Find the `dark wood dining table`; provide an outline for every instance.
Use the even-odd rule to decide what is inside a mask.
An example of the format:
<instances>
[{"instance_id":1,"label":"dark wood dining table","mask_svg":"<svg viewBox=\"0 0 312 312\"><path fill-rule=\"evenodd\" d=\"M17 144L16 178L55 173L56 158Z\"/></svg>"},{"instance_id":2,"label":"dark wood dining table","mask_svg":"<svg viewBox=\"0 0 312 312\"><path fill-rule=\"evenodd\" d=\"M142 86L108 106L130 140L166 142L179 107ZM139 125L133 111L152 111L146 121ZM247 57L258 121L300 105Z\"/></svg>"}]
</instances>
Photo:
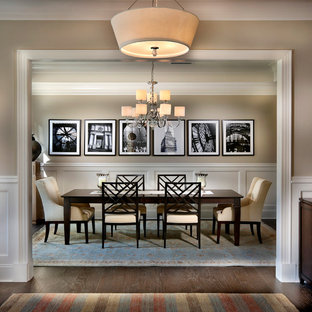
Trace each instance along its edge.
<instances>
[{"instance_id":1,"label":"dark wood dining table","mask_svg":"<svg viewBox=\"0 0 312 312\"><path fill-rule=\"evenodd\" d=\"M239 247L240 237L240 225L241 203L241 199L243 196L231 189L211 189L210 193L203 191L201 197L201 204L225 204L232 205L234 212L234 245ZM64 199L64 231L65 245L70 245L70 221L71 205L78 203L102 203L103 200L100 189L74 189L62 195ZM165 202L165 194L166 193L154 190L148 190L139 192L139 202L146 204L156 204Z\"/></svg>"}]
</instances>

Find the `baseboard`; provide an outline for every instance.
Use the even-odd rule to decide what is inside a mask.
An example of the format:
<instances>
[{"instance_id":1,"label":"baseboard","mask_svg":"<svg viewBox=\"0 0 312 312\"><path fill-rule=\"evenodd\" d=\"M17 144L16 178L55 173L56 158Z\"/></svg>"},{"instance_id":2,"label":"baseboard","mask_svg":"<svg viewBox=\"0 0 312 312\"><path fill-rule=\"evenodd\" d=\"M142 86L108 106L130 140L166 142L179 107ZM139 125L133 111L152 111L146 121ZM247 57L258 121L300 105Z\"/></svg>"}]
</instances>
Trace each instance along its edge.
<instances>
[{"instance_id":1,"label":"baseboard","mask_svg":"<svg viewBox=\"0 0 312 312\"><path fill-rule=\"evenodd\" d=\"M4 265L0 265L0 282L26 282L30 280L33 276L33 263L28 263L26 264L20 264Z\"/></svg>"},{"instance_id":2,"label":"baseboard","mask_svg":"<svg viewBox=\"0 0 312 312\"><path fill-rule=\"evenodd\" d=\"M280 264L276 269L276 278L281 282L294 283L298 283L299 281L298 265L294 263L290 263L292 264Z\"/></svg>"}]
</instances>

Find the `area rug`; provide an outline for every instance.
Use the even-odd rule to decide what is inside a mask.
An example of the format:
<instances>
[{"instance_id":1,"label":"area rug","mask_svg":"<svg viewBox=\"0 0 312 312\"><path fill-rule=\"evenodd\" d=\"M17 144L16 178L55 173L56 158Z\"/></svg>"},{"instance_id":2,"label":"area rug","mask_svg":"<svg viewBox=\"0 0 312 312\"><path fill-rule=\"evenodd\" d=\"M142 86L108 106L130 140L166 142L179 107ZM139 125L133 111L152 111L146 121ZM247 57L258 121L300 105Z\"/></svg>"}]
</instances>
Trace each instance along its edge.
<instances>
[{"instance_id":1,"label":"area rug","mask_svg":"<svg viewBox=\"0 0 312 312\"><path fill-rule=\"evenodd\" d=\"M155 222L151 221L147 222L147 235L145 239L141 234L140 247L136 249L135 226L119 226L113 237L108 234L104 249L101 248L101 222L96 221L96 234L89 234L89 244L85 244L84 233L76 233L75 225L72 225L70 245L64 245L63 227L59 226L58 234L53 235L53 227L51 228L48 242L44 244L44 237L45 229L43 228L33 235L33 260L35 266L186 266L231 266L235 265L254 266L275 266L275 232L270 226L262 225L262 232L263 244L259 244L256 236L251 235L248 225L241 225L240 246L233 246L233 227L231 227L231 236L222 232L220 244L216 244L216 235L211 235L211 222L203 222L201 235L202 243L202 248L198 249L196 239L190 236L188 231L182 226L168 226L168 232L167 249L163 248L163 240L157 237Z\"/></svg>"},{"instance_id":2,"label":"area rug","mask_svg":"<svg viewBox=\"0 0 312 312\"><path fill-rule=\"evenodd\" d=\"M125 311L134 312L170 312L178 311L189 312L254 312L262 312L266 311L275 312L292 312L298 311L292 303L282 294L228 294L222 293L216 294L198 293L184 294L186 293L168 294L156 293L140 294L61 294L44 293L40 294L13 294L0 308L1 312L58 312L65 312L69 311L74 312L121 312Z\"/></svg>"}]
</instances>

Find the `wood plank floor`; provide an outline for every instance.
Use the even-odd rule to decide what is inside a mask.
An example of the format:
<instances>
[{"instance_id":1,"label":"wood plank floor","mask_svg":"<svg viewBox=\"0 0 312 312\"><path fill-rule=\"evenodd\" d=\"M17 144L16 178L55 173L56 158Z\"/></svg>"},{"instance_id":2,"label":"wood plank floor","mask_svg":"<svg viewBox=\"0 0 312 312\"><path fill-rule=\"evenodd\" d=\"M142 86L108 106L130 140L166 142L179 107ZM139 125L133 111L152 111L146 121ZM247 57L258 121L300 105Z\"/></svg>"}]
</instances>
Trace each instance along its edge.
<instances>
[{"instance_id":1,"label":"wood plank floor","mask_svg":"<svg viewBox=\"0 0 312 312\"><path fill-rule=\"evenodd\" d=\"M143 292L143 293L160 292L207 292L214 293L218 292L233 293L284 293L295 306L301 311L312 311L312 289L307 286L303 286L298 283L281 283L275 279L275 268L271 267L98 267L36 267L34 270L34 278L30 281L26 283L0 283L0 303L3 303L12 293L29 292L58 292L97 293L105 293L109 292L120 293Z\"/></svg>"}]
</instances>

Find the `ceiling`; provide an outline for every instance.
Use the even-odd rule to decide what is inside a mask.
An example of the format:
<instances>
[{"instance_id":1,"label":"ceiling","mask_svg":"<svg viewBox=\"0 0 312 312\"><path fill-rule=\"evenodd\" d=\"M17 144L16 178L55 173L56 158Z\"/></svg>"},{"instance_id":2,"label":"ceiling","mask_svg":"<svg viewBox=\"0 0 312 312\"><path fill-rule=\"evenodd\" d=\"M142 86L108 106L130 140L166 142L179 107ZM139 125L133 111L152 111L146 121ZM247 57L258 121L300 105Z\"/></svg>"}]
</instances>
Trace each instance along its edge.
<instances>
[{"instance_id":1,"label":"ceiling","mask_svg":"<svg viewBox=\"0 0 312 312\"><path fill-rule=\"evenodd\" d=\"M179 2L185 9L194 13L202 20L312 20L312 0L208 0L179 0ZM0 0L0 20L109 20L116 14L127 9L135 0ZM174 0L158 0L159 6L179 8ZM132 7L135 8L151 6L151 0L140 0Z\"/></svg>"}]
</instances>

